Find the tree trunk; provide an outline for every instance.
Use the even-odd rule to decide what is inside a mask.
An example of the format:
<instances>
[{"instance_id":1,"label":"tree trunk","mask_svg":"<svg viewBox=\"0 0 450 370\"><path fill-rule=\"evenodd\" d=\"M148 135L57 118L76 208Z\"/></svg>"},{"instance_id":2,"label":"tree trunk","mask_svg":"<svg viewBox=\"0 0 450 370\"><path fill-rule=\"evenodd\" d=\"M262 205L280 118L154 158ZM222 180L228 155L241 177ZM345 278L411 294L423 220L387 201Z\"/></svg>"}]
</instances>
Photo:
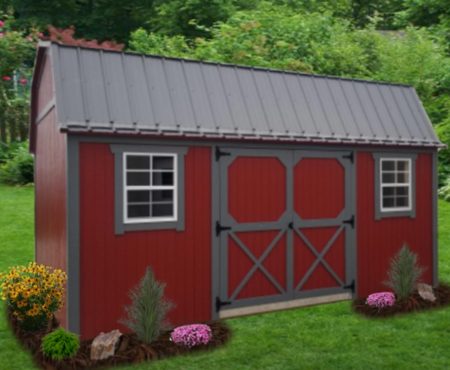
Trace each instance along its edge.
<instances>
[{"instance_id":1,"label":"tree trunk","mask_svg":"<svg viewBox=\"0 0 450 370\"><path fill-rule=\"evenodd\" d=\"M13 142L17 140L17 121L16 117L13 116L15 115L9 115L7 124L10 138L10 142Z\"/></svg>"},{"instance_id":2,"label":"tree trunk","mask_svg":"<svg viewBox=\"0 0 450 370\"><path fill-rule=\"evenodd\" d=\"M6 123L5 124L4 110L0 111L0 142L6 144L7 142Z\"/></svg>"},{"instance_id":3,"label":"tree trunk","mask_svg":"<svg viewBox=\"0 0 450 370\"><path fill-rule=\"evenodd\" d=\"M24 141L27 140L28 136L28 122L27 118L29 117L25 117L20 123L19 136L20 141Z\"/></svg>"}]
</instances>

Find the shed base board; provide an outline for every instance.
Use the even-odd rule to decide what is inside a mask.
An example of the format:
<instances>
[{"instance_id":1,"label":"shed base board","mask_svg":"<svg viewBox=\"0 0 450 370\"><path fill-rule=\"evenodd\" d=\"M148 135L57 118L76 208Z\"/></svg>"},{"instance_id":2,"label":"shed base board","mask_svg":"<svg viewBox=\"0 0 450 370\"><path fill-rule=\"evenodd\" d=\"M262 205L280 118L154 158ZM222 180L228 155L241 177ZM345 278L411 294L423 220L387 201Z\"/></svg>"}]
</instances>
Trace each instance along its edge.
<instances>
[{"instance_id":1,"label":"shed base board","mask_svg":"<svg viewBox=\"0 0 450 370\"><path fill-rule=\"evenodd\" d=\"M218 315L221 319L254 314L288 309L306 306L308 306L326 303L331 303L346 300L352 300L352 293L340 293L331 295L298 299L287 301L266 304L262 304L254 306L234 308L221 310Z\"/></svg>"}]
</instances>

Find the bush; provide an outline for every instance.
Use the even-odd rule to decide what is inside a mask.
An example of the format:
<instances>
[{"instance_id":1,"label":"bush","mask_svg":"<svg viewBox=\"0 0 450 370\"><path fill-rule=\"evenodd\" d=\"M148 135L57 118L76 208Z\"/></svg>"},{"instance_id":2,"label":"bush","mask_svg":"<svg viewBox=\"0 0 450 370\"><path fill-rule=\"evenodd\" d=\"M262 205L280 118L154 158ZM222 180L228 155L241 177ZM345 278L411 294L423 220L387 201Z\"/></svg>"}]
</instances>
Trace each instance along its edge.
<instances>
[{"instance_id":1,"label":"bush","mask_svg":"<svg viewBox=\"0 0 450 370\"><path fill-rule=\"evenodd\" d=\"M17 185L24 185L33 182L34 164L34 160L28 151L28 142L24 142L19 144L11 144L11 150L2 150L3 163L0 166L0 181L8 184Z\"/></svg>"},{"instance_id":2,"label":"bush","mask_svg":"<svg viewBox=\"0 0 450 370\"><path fill-rule=\"evenodd\" d=\"M391 292L378 292L369 295L366 300L366 304L372 307L375 307L379 309L392 306L395 304L395 295Z\"/></svg>"},{"instance_id":3,"label":"bush","mask_svg":"<svg viewBox=\"0 0 450 370\"><path fill-rule=\"evenodd\" d=\"M174 343L183 345L189 348L200 345L204 345L208 344L212 337L212 333L210 327L205 324L193 324L191 325L186 325L175 328L172 332L170 338Z\"/></svg>"},{"instance_id":4,"label":"bush","mask_svg":"<svg viewBox=\"0 0 450 370\"><path fill-rule=\"evenodd\" d=\"M54 360L61 360L75 356L78 351L80 345L78 336L61 328L59 328L43 337L41 347L43 352L45 356Z\"/></svg>"},{"instance_id":5,"label":"bush","mask_svg":"<svg viewBox=\"0 0 450 370\"><path fill-rule=\"evenodd\" d=\"M401 300L407 299L413 292L420 277L423 271L423 269L417 265L417 255L405 244L391 261L390 268L388 272L388 280L386 284L393 289L398 299Z\"/></svg>"},{"instance_id":6,"label":"bush","mask_svg":"<svg viewBox=\"0 0 450 370\"><path fill-rule=\"evenodd\" d=\"M445 200L450 202L450 177L448 177L446 181L442 187L440 188L438 193L441 198Z\"/></svg>"},{"instance_id":7,"label":"bush","mask_svg":"<svg viewBox=\"0 0 450 370\"><path fill-rule=\"evenodd\" d=\"M6 301L9 309L13 316L17 318L20 326L26 330L38 330L46 326L48 322L56 311L62 306L66 274L62 270L54 269L44 265L38 265L34 261L25 266L11 267L8 272L4 274L0 274L1 290L1 296L2 300Z\"/></svg>"},{"instance_id":8,"label":"bush","mask_svg":"<svg viewBox=\"0 0 450 370\"><path fill-rule=\"evenodd\" d=\"M127 314L127 318L121 322L124 324L137 335L140 340L146 343L150 343L158 338L162 330L167 329L168 323L165 321L168 311L172 308L173 304L164 298L164 294L165 284L158 282L155 278L151 268L147 268L146 273L139 283L130 293L131 305L125 308Z\"/></svg>"}]
</instances>

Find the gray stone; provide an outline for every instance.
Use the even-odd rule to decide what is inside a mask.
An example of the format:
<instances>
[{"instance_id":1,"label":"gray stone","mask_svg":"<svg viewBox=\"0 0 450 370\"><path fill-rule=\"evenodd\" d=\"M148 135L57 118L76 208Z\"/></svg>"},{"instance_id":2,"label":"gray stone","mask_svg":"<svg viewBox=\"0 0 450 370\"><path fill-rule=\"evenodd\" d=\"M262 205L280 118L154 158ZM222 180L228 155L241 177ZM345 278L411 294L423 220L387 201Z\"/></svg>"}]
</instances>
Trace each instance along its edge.
<instances>
[{"instance_id":1,"label":"gray stone","mask_svg":"<svg viewBox=\"0 0 450 370\"><path fill-rule=\"evenodd\" d=\"M108 358L114 355L118 342L123 333L116 329L110 332L106 333L101 332L93 341L91 345L91 349L90 356L91 360L100 360Z\"/></svg>"},{"instance_id":2,"label":"gray stone","mask_svg":"<svg viewBox=\"0 0 450 370\"><path fill-rule=\"evenodd\" d=\"M434 294L432 286L427 284L422 283L418 283L420 284L417 284L417 288L418 292L422 299L433 302L437 299L436 298Z\"/></svg>"}]
</instances>

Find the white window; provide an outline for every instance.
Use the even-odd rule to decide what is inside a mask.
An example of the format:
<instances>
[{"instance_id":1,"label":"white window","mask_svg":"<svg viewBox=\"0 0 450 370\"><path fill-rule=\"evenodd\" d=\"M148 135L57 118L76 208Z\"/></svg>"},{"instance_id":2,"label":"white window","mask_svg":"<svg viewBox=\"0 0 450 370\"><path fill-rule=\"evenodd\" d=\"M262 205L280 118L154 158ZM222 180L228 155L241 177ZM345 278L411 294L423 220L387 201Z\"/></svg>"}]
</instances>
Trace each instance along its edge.
<instances>
[{"instance_id":1,"label":"white window","mask_svg":"<svg viewBox=\"0 0 450 370\"><path fill-rule=\"evenodd\" d=\"M410 211L412 208L411 196L412 188L412 176L411 159L399 158L380 158L380 187L381 191L380 202L380 207L382 212Z\"/></svg>"},{"instance_id":2,"label":"white window","mask_svg":"<svg viewBox=\"0 0 450 370\"><path fill-rule=\"evenodd\" d=\"M173 221L177 221L177 154L165 153L157 153L123 152L123 211L124 223L140 223Z\"/></svg>"}]
</instances>

